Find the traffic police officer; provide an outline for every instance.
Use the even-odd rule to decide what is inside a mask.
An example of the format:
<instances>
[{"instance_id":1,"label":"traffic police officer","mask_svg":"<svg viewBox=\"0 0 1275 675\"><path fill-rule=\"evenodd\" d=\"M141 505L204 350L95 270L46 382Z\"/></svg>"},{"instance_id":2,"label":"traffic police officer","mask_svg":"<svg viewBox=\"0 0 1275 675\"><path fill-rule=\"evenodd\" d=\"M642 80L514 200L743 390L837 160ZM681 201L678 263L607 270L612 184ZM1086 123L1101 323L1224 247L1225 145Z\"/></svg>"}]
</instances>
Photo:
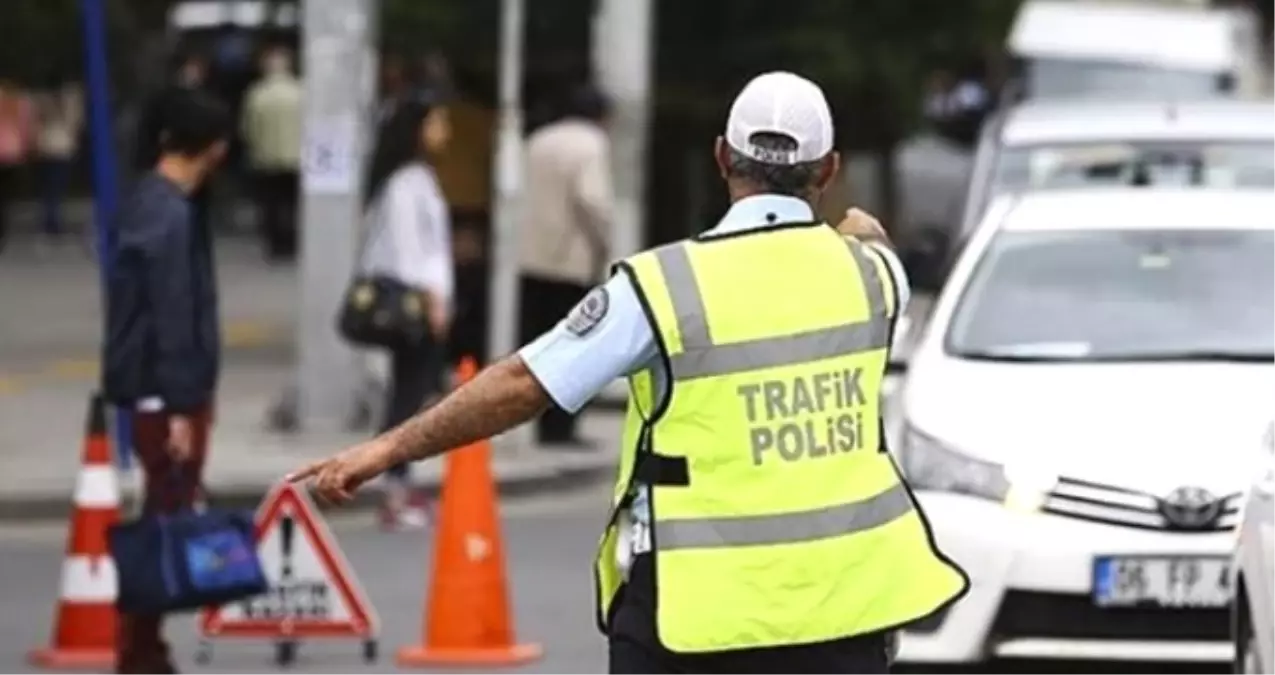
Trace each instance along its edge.
<instances>
[{"instance_id":1,"label":"traffic police officer","mask_svg":"<svg viewBox=\"0 0 1275 675\"><path fill-rule=\"evenodd\" d=\"M610 519L595 564L598 624L609 637L610 672L886 672L888 633L955 602L969 585L963 572L936 550L926 523L884 447L879 402L892 326L908 299L907 278L874 219L853 210L837 229L816 221L811 206L838 172L830 112L820 88L795 74L776 72L754 78L735 100L715 155L733 204L719 225L694 238L642 252L617 264L611 280L590 292L556 328L486 370L438 404L389 433L302 469L291 480L313 479L320 496L339 502L350 499L354 489L398 461L428 458L529 420L552 403L576 411L616 377L627 376L631 392Z\"/></svg>"}]
</instances>

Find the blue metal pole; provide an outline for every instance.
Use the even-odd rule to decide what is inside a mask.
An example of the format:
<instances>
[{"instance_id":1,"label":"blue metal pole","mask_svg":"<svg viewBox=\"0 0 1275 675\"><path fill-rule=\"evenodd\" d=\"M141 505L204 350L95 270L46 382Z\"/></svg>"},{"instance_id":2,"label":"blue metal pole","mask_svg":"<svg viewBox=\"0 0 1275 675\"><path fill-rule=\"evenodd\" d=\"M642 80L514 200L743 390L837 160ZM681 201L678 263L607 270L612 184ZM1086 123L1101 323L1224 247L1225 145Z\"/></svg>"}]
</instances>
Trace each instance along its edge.
<instances>
[{"instance_id":1,"label":"blue metal pole","mask_svg":"<svg viewBox=\"0 0 1275 675\"><path fill-rule=\"evenodd\" d=\"M113 231L113 219L116 212L118 196L117 169L114 153L107 52L105 0L81 0L81 12L84 34L86 83L88 95L89 134L91 151L94 212L98 257L102 282L103 304L105 304L106 283L113 269L115 252L115 239ZM131 418L125 411L116 409L115 414L115 452L117 463L122 470L127 471L131 468Z\"/></svg>"}]
</instances>

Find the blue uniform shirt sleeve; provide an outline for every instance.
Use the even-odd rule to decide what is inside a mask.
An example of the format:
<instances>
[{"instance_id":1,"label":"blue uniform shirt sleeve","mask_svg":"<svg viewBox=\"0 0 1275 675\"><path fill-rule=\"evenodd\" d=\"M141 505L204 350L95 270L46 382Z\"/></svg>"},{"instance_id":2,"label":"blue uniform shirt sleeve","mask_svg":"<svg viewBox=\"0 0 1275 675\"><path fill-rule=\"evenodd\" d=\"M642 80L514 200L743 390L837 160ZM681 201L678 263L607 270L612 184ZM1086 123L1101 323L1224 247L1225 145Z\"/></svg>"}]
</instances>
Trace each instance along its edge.
<instances>
[{"instance_id":1,"label":"blue uniform shirt sleeve","mask_svg":"<svg viewBox=\"0 0 1275 675\"><path fill-rule=\"evenodd\" d=\"M518 354L554 402L566 411L576 412L614 380L647 366L658 354L654 333L643 311L635 289L626 273L616 273L606 284L596 288L558 325L519 350Z\"/></svg>"}]
</instances>

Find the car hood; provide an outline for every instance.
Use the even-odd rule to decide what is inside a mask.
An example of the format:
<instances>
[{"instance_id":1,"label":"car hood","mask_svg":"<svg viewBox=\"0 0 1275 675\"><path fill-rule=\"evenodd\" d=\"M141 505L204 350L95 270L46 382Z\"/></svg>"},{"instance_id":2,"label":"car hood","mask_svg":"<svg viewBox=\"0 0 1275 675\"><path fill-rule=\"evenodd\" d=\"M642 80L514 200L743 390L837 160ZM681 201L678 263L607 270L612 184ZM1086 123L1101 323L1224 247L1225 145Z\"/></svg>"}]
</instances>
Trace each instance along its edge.
<instances>
[{"instance_id":1,"label":"car hood","mask_svg":"<svg viewBox=\"0 0 1275 675\"><path fill-rule=\"evenodd\" d=\"M1275 367L1262 364L1050 364L1000 363L924 357L914 363L904 389L903 412L909 425L963 453L1004 464L1009 471L1020 469L1148 491L1160 494L1184 485L1199 486L1221 494L1239 491L1246 485L1272 413L1272 378Z\"/></svg>"}]
</instances>

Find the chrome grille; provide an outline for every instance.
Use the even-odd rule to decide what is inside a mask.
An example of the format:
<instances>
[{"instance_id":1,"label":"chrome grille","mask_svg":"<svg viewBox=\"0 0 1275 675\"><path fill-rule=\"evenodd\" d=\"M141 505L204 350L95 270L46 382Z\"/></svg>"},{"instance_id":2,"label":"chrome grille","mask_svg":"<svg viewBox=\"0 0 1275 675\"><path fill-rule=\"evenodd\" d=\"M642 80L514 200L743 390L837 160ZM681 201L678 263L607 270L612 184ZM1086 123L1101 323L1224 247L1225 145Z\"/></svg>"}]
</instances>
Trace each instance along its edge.
<instances>
[{"instance_id":1,"label":"chrome grille","mask_svg":"<svg viewBox=\"0 0 1275 675\"><path fill-rule=\"evenodd\" d=\"M1159 496L1130 489L1062 477L1047 496L1042 510L1047 513L1114 525L1155 530L1181 530L1168 521L1159 510ZM1219 519L1209 527L1188 531L1199 532L1228 531L1234 529L1238 523L1240 494L1233 494L1221 498L1223 503Z\"/></svg>"}]
</instances>

